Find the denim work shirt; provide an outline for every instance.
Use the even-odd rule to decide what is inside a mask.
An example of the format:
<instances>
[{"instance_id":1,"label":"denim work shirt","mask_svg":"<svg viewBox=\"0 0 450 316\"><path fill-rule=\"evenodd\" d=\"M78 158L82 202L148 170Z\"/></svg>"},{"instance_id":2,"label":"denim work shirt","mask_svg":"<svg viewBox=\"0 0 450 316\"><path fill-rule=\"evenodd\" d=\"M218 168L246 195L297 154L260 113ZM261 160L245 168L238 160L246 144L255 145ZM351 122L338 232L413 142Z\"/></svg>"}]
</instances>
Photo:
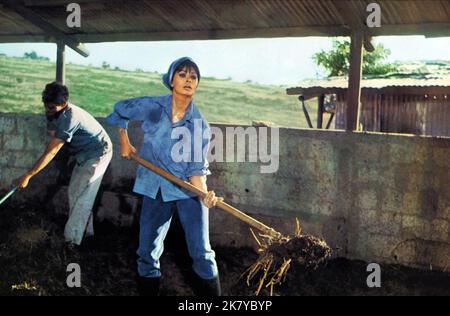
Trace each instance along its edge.
<instances>
[{"instance_id":1,"label":"denim work shirt","mask_svg":"<svg viewBox=\"0 0 450 316\"><path fill-rule=\"evenodd\" d=\"M144 140L139 152L140 156L160 168L186 181L192 176L202 176L210 174L206 157L210 142L210 127L192 101L186 110L184 118L176 123L172 123L172 94L164 96L144 97L121 101L115 104L114 111L107 118L108 123L117 127L127 129L129 121L142 121L141 127L144 134ZM155 199L160 188L163 201L172 201L190 198L195 195L140 165L137 170L137 176L133 191L151 198ZM179 162L180 158L173 159L171 154L174 147L179 148L181 142L188 145L183 146L181 152L190 157ZM181 128L191 135L185 139L177 133L172 134L176 128ZM197 150L196 159L194 159L195 148Z\"/></svg>"},{"instance_id":2,"label":"denim work shirt","mask_svg":"<svg viewBox=\"0 0 450 316\"><path fill-rule=\"evenodd\" d=\"M106 154L112 151L112 143L107 133L98 121L90 114L81 108L70 103L69 106L63 110L51 119L47 118L47 130L55 132L55 137L66 142L70 153L75 156L77 163L81 165L88 160L101 157Z\"/></svg>"}]
</instances>

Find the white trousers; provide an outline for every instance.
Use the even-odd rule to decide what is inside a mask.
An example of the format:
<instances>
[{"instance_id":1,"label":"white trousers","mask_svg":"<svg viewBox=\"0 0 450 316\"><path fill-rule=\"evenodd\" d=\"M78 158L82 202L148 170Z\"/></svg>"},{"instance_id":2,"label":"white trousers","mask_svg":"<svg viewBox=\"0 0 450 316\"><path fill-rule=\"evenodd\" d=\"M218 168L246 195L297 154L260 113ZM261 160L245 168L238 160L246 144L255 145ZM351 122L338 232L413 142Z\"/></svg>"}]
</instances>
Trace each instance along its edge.
<instances>
[{"instance_id":1,"label":"white trousers","mask_svg":"<svg viewBox=\"0 0 450 316\"><path fill-rule=\"evenodd\" d=\"M66 242L80 245L84 236L94 236L93 217L92 209L102 180L108 166L112 158L112 151L99 158L91 159L80 165L76 165L73 171L68 189L69 201L69 218L66 224L64 232Z\"/></svg>"}]
</instances>

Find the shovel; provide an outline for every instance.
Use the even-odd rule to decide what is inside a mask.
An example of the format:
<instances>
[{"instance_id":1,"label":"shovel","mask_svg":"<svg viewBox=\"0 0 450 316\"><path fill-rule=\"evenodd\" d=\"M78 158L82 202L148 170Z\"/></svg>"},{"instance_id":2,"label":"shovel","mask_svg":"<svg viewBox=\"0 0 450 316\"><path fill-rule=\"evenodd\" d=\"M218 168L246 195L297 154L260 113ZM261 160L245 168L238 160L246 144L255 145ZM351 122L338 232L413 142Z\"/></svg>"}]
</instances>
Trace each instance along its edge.
<instances>
[{"instance_id":1,"label":"shovel","mask_svg":"<svg viewBox=\"0 0 450 316\"><path fill-rule=\"evenodd\" d=\"M17 187L16 187L13 189L3 197L0 201L0 205L2 204L17 191Z\"/></svg>"},{"instance_id":2,"label":"shovel","mask_svg":"<svg viewBox=\"0 0 450 316\"><path fill-rule=\"evenodd\" d=\"M150 170L170 181L187 190L195 194L203 199L208 193L196 187L188 182L182 180L160 168L149 162L143 159L134 153L131 158L141 165ZM216 205L216 206L241 220L260 231L264 234L270 236L274 238L280 238L281 234L270 227L260 222L234 207L220 200Z\"/></svg>"}]
</instances>

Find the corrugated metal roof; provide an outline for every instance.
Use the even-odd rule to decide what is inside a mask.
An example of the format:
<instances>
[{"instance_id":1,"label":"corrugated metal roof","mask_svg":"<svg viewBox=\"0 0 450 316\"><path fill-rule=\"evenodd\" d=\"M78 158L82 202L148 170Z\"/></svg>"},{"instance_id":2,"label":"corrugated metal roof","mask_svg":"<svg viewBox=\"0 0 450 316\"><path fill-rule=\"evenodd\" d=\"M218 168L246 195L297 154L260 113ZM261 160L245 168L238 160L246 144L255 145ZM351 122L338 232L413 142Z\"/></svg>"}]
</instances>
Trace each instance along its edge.
<instances>
[{"instance_id":1,"label":"corrugated metal roof","mask_svg":"<svg viewBox=\"0 0 450 316\"><path fill-rule=\"evenodd\" d=\"M413 86L424 87L437 86L450 87L450 73L449 75L437 76L431 75L425 76L422 78L411 78L373 79L363 79L361 82L361 88L370 88L379 89L387 87L398 86ZM334 78L319 80L305 80L300 83L300 87L305 89L313 87L332 88L347 88L348 84L348 77L337 77L339 78Z\"/></svg>"},{"instance_id":2,"label":"corrugated metal roof","mask_svg":"<svg viewBox=\"0 0 450 316\"><path fill-rule=\"evenodd\" d=\"M436 70L429 74L417 75L411 78L384 78L362 79L361 84L362 92L375 92L380 91L392 93L400 92L406 94L446 94L450 95L450 72ZM348 85L348 77L335 77L321 80L305 80L301 81L298 87L291 88L287 89L287 95L298 95L305 94L311 96L330 93L341 93L346 92Z\"/></svg>"},{"instance_id":3,"label":"corrugated metal roof","mask_svg":"<svg viewBox=\"0 0 450 316\"><path fill-rule=\"evenodd\" d=\"M350 34L350 24L341 7L343 3L358 21L365 22L368 14L365 7L373 0L336 1L328 0L150 0L134 0L130 1L120 0L26 0L12 2L21 4L62 32L73 35L84 42L147 40L202 39L265 37L311 36L345 36ZM450 0L377 0L382 9L382 27L370 29L373 35L390 34L419 34L433 36L450 36ZM0 42L37 41L47 41L52 40L42 30L17 14L5 5L1 5L9 0L0 0L0 38ZM68 28L66 21L67 16L66 5L72 2L80 3L82 10L82 28Z\"/></svg>"}]
</instances>

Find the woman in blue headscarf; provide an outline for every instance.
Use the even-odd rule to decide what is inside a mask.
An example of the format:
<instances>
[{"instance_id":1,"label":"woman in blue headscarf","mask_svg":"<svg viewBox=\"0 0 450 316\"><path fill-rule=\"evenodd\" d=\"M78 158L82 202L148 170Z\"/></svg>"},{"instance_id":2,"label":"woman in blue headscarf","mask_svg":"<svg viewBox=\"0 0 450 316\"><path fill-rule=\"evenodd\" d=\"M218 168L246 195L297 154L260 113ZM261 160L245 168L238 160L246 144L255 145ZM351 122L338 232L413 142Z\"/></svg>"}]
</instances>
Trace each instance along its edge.
<instances>
[{"instance_id":1,"label":"woman in blue headscarf","mask_svg":"<svg viewBox=\"0 0 450 316\"><path fill-rule=\"evenodd\" d=\"M206 176L210 174L206 157L210 141L210 128L194 103L193 98L200 80L200 71L195 62L187 56L173 62L163 78L164 85L171 90L170 94L163 96L150 96L121 101L114 106L114 111L107 117L108 123L118 127L121 157L128 159L137 151L130 143L127 133L128 122L132 120L142 121L144 140L139 153L141 157L182 179L202 189L207 191ZM214 206L220 199L212 191L202 200L158 175L140 166L137 171L137 176L133 191L144 196L140 220L140 237L138 255L139 293L146 295L158 295L161 274L160 267L160 257L163 252L164 243L175 209L177 211L184 230L189 252L193 260L193 269L198 276L197 295L217 296L221 294L219 275L214 252L211 248L209 237L209 216L208 209ZM180 160L180 152L173 149L183 143L183 153Z\"/></svg>"}]
</instances>

